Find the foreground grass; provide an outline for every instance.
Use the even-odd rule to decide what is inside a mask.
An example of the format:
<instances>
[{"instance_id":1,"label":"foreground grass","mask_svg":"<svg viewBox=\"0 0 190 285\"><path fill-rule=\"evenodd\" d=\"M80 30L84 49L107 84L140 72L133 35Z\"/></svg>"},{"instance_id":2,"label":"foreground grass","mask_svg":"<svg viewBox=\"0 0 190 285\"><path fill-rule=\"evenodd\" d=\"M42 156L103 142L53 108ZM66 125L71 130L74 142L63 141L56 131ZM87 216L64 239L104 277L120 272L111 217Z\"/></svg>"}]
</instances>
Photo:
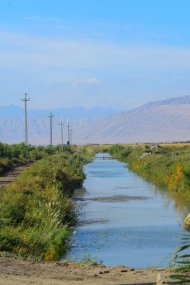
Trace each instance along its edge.
<instances>
[{"instance_id":1,"label":"foreground grass","mask_svg":"<svg viewBox=\"0 0 190 285\"><path fill-rule=\"evenodd\" d=\"M58 260L62 254L67 250L67 242L69 234L69 227L75 224L76 218L73 204L71 199L75 188L81 185L85 177L82 165L92 158L85 150L72 151L68 149L62 154L57 154L45 157L41 160L34 163L33 166L26 170L18 177L17 181L12 183L3 189L0 195L0 251L26 257L34 257L39 259L48 261L53 260Z\"/></svg>"}]
</instances>

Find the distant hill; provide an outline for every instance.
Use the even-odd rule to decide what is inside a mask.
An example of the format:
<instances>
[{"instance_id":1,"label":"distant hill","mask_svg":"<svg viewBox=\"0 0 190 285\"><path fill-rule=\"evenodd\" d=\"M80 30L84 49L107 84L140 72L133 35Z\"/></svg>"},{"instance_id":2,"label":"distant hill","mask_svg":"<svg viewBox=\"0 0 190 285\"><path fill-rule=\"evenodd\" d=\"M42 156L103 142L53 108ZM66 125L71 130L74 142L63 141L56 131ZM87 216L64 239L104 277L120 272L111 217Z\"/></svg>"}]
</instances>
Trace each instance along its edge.
<instances>
[{"instance_id":1,"label":"distant hill","mask_svg":"<svg viewBox=\"0 0 190 285\"><path fill-rule=\"evenodd\" d=\"M110 115L115 113L112 109L100 108L97 107L89 109L85 108L81 106L78 106L69 108L49 109L49 110L32 109L28 111L28 116L33 119L42 117L46 118L49 114L51 111L55 116L59 117L68 118L68 119L89 118L94 119L99 117L104 116ZM18 117L22 118L23 116L24 111L22 107L13 105L10 105L6 106L0 106L0 117L7 117L5 118L14 117Z\"/></svg>"},{"instance_id":2,"label":"distant hill","mask_svg":"<svg viewBox=\"0 0 190 285\"><path fill-rule=\"evenodd\" d=\"M53 139L54 143L60 143L60 128L58 124L60 120L69 120L73 131L73 143L129 143L154 142L190 141L190 96L174 98L149 103L130 111L115 113L112 110L95 108L90 110L80 107L65 109L51 110L55 114L53 132L54 134ZM22 141L24 136L23 129L23 109L19 107L13 111L14 107L9 106L12 110L10 114L7 110L10 108L5 107L4 112L0 107L0 140L10 142L15 142ZM29 114L29 141L34 144L49 144L49 124L48 117L49 111L42 111L32 110ZM64 139L67 140L67 131L65 127L64 134Z\"/></svg>"},{"instance_id":3,"label":"distant hill","mask_svg":"<svg viewBox=\"0 0 190 285\"><path fill-rule=\"evenodd\" d=\"M51 112L55 115L54 122L54 133L55 137L57 136L54 141L56 143L58 142L59 128L59 121L65 121L65 124L74 122L74 125L78 124L78 121L82 122L83 121L93 120L102 117L112 115L115 113L112 109L106 108L97 108L99 107L89 109L79 106L71 108L64 108L44 110L37 110L33 109L28 111L28 119L29 137L29 141L34 144L48 144L49 140L49 120L48 116ZM24 110L21 106L10 105L8 106L0 106L0 141L5 142L11 143L16 142L16 143L24 140Z\"/></svg>"},{"instance_id":4,"label":"distant hill","mask_svg":"<svg viewBox=\"0 0 190 285\"><path fill-rule=\"evenodd\" d=\"M119 113L103 118L95 120L81 127L78 133L75 134L78 139L79 133L83 134L79 141L97 143L130 143L153 142L162 142L185 141L190 141L190 96L183 96L185 97L172 98L148 103L140 107L133 110Z\"/></svg>"},{"instance_id":5,"label":"distant hill","mask_svg":"<svg viewBox=\"0 0 190 285\"><path fill-rule=\"evenodd\" d=\"M157 142L185 141L190 140L190 96L183 96L185 97L174 98L148 103L138 108L133 110L112 115L107 118L96 120L89 130L85 130L87 135L89 132L88 140L104 143L124 143Z\"/></svg>"},{"instance_id":6,"label":"distant hill","mask_svg":"<svg viewBox=\"0 0 190 285\"><path fill-rule=\"evenodd\" d=\"M184 141L190 140L190 96L184 96L186 97L174 98L148 103L136 109L130 111L118 113L106 118L94 121L88 129L86 127L85 133L90 135L84 139L94 142L103 143L130 143L153 142L161 142Z\"/></svg>"}]
</instances>

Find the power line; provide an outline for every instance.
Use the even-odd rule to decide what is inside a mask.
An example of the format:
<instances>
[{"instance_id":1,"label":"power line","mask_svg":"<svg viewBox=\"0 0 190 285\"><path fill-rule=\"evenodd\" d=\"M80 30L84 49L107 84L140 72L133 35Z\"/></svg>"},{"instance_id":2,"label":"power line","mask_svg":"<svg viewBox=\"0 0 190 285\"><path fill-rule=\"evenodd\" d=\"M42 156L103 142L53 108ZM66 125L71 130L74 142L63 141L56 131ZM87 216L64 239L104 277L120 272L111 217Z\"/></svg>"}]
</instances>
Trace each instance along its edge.
<instances>
[{"instance_id":1,"label":"power line","mask_svg":"<svg viewBox=\"0 0 190 285\"><path fill-rule=\"evenodd\" d=\"M25 112L25 144L28 145L28 125L27 110L27 102L31 100L30 99L27 95L27 93L25 93L25 98L24 98L20 100L24 102Z\"/></svg>"},{"instance_id":2,"label":"power line","mask_svg":"<svg viewBox=\"0 0 190 285\"><path fill-rule=\"evenodd\" d=\"M18 98L18 93L12 90L11 89L4 86L0 85L0 92L6 95L7 96L16 98L17 96Z\"/></svg>"}]
</instances>

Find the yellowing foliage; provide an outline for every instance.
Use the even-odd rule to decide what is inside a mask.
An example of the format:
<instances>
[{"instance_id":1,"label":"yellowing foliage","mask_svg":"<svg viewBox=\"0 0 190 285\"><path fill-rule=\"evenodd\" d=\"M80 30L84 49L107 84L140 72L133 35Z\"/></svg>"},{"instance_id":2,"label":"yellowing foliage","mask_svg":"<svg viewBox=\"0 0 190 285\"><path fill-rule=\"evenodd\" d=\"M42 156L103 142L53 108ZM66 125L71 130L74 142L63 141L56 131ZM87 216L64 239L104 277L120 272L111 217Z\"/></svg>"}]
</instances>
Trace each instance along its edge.
<instances>
[{"instance_id":1,"label":"yellowing foliage","mask_svg":"<svg viewBox=\"0 0 190 285\"><path fill-rule=\"evenodd\" d=\"M183 176L183 167L182 162L179 162L176 166L173 173L168 178L168 184L167 182L169 190L172 191L177 190L177 186L178 187L180 182L182 182Z\"/></svg>"}]
</instances>

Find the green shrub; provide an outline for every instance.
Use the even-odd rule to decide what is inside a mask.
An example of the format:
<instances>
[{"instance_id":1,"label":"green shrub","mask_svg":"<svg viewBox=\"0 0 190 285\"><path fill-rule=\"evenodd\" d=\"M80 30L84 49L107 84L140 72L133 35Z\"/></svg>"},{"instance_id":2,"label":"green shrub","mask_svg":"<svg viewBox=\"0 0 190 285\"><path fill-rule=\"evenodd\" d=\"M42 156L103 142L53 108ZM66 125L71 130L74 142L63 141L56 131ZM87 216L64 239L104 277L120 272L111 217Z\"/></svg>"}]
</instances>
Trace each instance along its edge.
<instances>
[{"instance_id":1,"label":"green shrub","mask_svg":"<svg viewBox=\"0 0 190 285\"><path fill-rule=\"evenodd\" d=\"M37 160L42 158L50 154L54 154L57 150L56 151L56 147L52 147L32 146L31 145L27 146L23 143L19 144L15 144L11 145L0 143L0 174L2 174L11 169L11 168L28 162Z\"/></svg>"},{"instance_id":2,"label":"green shrub","mask_svg":"<svg viewBox=\"0 0 190 285\"><path fill-rule=\"evenodd\" d=\"M3 189L0 196L0 250L19 255L35 257L46 260L57 260L67 248L67 241L69 234L69 227L76 223L76 215L73 203L71 199L76 187L81 185L85 177L82 166L85 161L89 161L89 155L83 156L80 151L74 152L69 149L61 154L56 154L44 157L43 159L36 162L19 176L17 180Z\"/></svg>"}]
</instances>

